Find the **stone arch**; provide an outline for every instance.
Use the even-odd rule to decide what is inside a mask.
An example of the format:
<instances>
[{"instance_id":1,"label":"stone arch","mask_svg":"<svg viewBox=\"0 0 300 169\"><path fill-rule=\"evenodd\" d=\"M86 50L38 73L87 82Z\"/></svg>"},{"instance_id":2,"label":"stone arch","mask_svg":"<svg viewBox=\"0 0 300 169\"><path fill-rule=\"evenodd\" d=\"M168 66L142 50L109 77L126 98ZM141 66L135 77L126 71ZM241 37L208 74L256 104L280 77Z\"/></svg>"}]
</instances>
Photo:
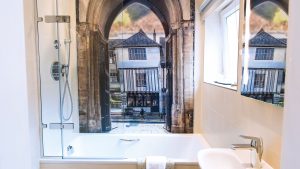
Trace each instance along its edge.
<instances>
[{"instance_id":1,"label":"stone arch","mask_svg":"<svg viewBox=\"0 0 300 169\"><path fill-rule=\"evenodd\" d=\"M78 52L79 106L81 132L104 132L110 130L110 121L105 120L109 114L108 103L109 94L105 94L107 85L103 83L109 81L108 68L108 39L111 26L117 15L130 5L134 3L139 3L151 9L159 18L165 30L166 42L166 55L164 67L167 73L168 83L165 91L168 102L168 109L166 111L170 118L167 124L169 131L177 133L193 132L193 85L194 81L193 77L194 59L193 51L194 31L194 21L191 10L194 10L193 0L82 0L83 8L77 8L82 12L77 11L79 15L77 26Z\"/></svg>"},{"instance_id":2,"label":"stone arch","mask_svg":"<svg viewBox=\"0 0 300 169\"><path fill-rule=\"evenodd\" d=\"M110 28L116 16L125 9L125 8L134 3L139 3L147 7L153 11L156 14L160 20L164 28L166 36L167 36L171 33L173 28L181 23L182 19L182 10L180 4L177 0L168 1L154 0L116 0L112 1L98 0L90 0L87 13L87 17L86 22L92 25L97 25L99 29L105 38L108 38ZM104 10L108 8L110 10Z\"/></svg>"},{"instance_id":3,"label":"stone arch","mask_svg":"<svg viewBox=\"0 0 300 169\"><path fill-rule=\"evenodd\" d=\"M253 0L251 4L251 8L253 8L265 2L271 2L277 5L284 11L288 14L288 12L289 0Z\"/></svg>"},{"instance_id":4,"label":"stone arch","mask_svg":"<svg viewBox=\"0 0 300 169\"><path fill-rule=\"evenodd\" d=\"M143 5L151 10L157 17L160 21L164 29L165 34L168 35L170 31L170 27L165 17L158 8L157 8L150 2L145 0L141 1L135 0L131 0L133 1L127 1L129 2L122 4L124 5L119 5L111 14L111 18L107 20L107 22L104 29L104 33L103 31L105 37L108 38L109 32L113 23L114 19L124 10L129 6L135 3L138 3Z\"/></svg>"}]
</instances>

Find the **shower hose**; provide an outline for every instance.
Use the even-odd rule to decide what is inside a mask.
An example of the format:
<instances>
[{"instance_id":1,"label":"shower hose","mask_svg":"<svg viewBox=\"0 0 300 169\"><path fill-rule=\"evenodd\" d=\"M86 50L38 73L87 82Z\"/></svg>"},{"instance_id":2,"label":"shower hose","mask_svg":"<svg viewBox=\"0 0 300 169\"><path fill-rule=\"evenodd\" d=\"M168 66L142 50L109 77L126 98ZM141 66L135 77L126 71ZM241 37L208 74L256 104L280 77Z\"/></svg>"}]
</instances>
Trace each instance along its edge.
<instances>
[{"instance_id":1,"label":"shower hose","mask_svg":"<svg viewBox=\"0 0 300 169\"><path fill-rule=\"evenodd\" d=\"M62 109L63 111L64 109L66 96L68 93L68 95L70 99L70 111L67 115L64 111L62 113L62 119L65 121L67 121L71 119L73 112L73 104L72 93L70 87L69 80L69 76L70 58L70 46L71 40L70 25L70 21L68 24L68 28L67 33L68 31L68 38L70 39L65 39L64 43L67 49L66 51L67 59L67 64L65 65L63 65L65 76L65 82L63 87L63 91L61 103Z\"/></svg>"}]
</instances>

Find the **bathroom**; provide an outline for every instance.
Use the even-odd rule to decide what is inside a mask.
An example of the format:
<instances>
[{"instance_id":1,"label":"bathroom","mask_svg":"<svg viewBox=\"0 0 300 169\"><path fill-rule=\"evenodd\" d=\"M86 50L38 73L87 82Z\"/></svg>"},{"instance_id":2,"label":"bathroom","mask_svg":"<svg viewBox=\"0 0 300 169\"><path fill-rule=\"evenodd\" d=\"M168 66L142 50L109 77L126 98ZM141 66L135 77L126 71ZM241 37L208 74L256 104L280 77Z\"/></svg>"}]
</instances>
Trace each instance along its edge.
<instances>
[{"instance_id":1,"label":"bathroom","mask_svg":"<svg viewBox=\"0 0 300 169\"><path fill-rule=\"evenodd\" d=\"M181 72L182 67L178 67L177 75L172 77L178 77L178 84L183 83L181 77L191 77L187 74L194 75L185 83L186 89L181 86L176 87L179 95L189 95L189 80L192 80L192 102L184 102L189 103L186 109L193 109L193 130L187 130L188 123L175 119L175 124L171 130L181 133L187 132L192 134L144 135L139 137L140 141L160 137L162 145L169 139L168 143L177 144L188 152L194 150L186 145L198 144L193 142L203 140L211 147L220 148L230 148L232 144L247 142L238 135L247 135L264 138L264 151L262 159L274 168L300 168L297 162L297 154L300 139L296 130L300 127L298 121L297 101L299 81L299 72L297 68L300 63L295 50L299 35L298 31L300 24L297 18L299 11L296 7L300 5L297 0L288 0L288 42L286 56L286 66L284 106L275 105L241 95L240 84L242 80L242 61L237 66L238 88L234 90L206 82L205 75L205 46L207 42L205 38L205 26L201 10L205 1L197 0L193 3L186 4L184 0L173 1L172 11L176 11L175 7L180 4L182 9L190 9L191 5L195 8L194 19L194 52L191 63L185 59L187 65L192 64L192 73L189 68ZM47 137L53 140L57 140L53 147L49 147L50 151L57 149L61 150L62 142L68 142L68 134L70 130L66 129L62 132L55 130L50 130L45 137L41 120L45 111L40 111L51 102L51 97L46 97L41 101L40 87L45 87L44 83L40 84L39 68L38 61L39 57L48 59L55 56L48 56L45 49L51 45L52 51L48 51L50 55L54 55L56 51L53 47L53 41L42 39L46 37L55 38L55 34L40 33L38 30L54 29L54 23L46 23L45 15L56 15L53 6L47 4L55 4L55 1L14 0L5 2L1 7L1 19L3 23L1 30L1 54L2 64L1 69L2 85L1 94L2 113L1 132L2 154L0 160L0 168L24 169L51 168L132 168L136 167L136 161L129 161L125 162L118 158L106 159L92 159L90 155L85 158L77 158L67 159L59 157L44 157L42 153L47 142L42 142ZM58 15L69 15L71 20L71 49L71 65L75 65L77 60L73 60L77 54L76 37L76 3L72 1L60 1L66 12ZM198 162L179 161L175 163L175 168L198 168ZM188 37L189 23L187 17L191 16L190 10L183 10L183 19ZM113 135L119 139L131 140L137 138L126 135ZM45 68L43 77L50 78L50 70ZM62 29L61 35L68 35L68 29ZM62 38L61 47L67 49ZM176 12L170 14L176 21ZM239 4L243 4L249 1L240 1ZM131 157L143 155L136 153ZM43 21L39 21L38 17L43 17ZM97 142L89 138L88 142ZM99 140L104 136L97 135ZM46 9L41 11L41 5ZM192 48L186 42L186 47ZM59 23L60 27L66 23ZM45 91L51 89L46 86ZM175 140L170 138L179 136ZM6 73L6 68L11 70ZM169 154L177 154L170 151ZM196 155L191 159L197 159ZM48 111L53 108L49 106ZM158 3L161 6L167 5ZM62 136L65 140L61 141ZM67 143L64 148L68 147ZM79 126L75 126L79 130Z\"/></svg>"}]
</instances>

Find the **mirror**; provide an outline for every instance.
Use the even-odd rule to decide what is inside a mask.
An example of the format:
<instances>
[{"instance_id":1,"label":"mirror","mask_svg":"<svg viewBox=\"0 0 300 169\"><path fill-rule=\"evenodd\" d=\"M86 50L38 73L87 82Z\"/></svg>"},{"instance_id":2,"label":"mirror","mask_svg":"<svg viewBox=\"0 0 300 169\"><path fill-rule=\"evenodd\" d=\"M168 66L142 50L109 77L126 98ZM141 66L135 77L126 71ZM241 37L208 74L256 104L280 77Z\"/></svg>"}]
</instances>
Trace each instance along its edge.
<instances>
[{"instance_id":1,"label":"mirror","mask_svg":"<svg viewBox=\"0 0 300 169\"><path fill-rule=\"evenodd\" d=\"M285 105L284 104L285 71L286 59L287 37L288 23L288 0L245 0L245 20L243 36L242 61L242 73L241 94L244 96L281 106Z\"/></svg>"}]
</instances>

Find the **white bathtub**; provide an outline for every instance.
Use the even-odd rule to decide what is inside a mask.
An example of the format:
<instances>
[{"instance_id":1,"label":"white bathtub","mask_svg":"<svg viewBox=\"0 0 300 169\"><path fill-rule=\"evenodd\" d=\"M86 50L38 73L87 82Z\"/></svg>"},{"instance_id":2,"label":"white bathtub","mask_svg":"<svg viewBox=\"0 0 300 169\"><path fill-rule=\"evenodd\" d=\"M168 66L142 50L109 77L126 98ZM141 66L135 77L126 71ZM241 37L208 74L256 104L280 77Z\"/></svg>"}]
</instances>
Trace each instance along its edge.
<instances>
[{"instance_id":1,"label":"white bathtub","mask_svg":"<svg viewBox=\"0 0 300 169\"><path fill-rule=\"evenodd\" d=\"M84 167L91 167L86 165L92 165L98 168L111 168L105 165L109 165L113 168L127 168L124 166L129 165L128 168L136 168L137 161L148 156L165 156L174 162L177 167L175 168L184 168L183 166L188 166L187 168L197 167L197 152L202 149L209 148L209 146L203 137L198 134L170 134L166 135L162 134L156 135L150 135L136 134L132 135L106 134L80 134L64 144L64 159L42 159L41 162L42 169L44 168L51 169L50 165L54 168L59 168L68 165L65 167L76 167L79 163L83 168L82 164L85 164ZM68 145L72 146L73 150L67 151ZM183 165L182 167L178 166Z\"/></svg>"}]
</instances>

